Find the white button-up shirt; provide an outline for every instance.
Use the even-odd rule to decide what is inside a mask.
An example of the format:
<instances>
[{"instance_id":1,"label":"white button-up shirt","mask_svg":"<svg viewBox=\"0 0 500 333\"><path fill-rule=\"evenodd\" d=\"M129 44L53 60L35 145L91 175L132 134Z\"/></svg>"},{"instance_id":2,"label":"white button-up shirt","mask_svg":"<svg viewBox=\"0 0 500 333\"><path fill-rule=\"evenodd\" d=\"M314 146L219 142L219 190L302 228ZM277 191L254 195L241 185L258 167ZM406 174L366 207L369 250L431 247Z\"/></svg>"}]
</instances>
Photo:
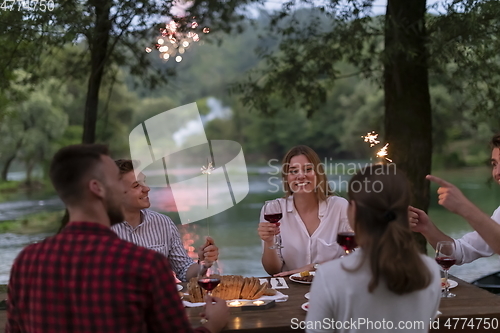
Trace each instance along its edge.
<instances>
[{"instance_id":1,"label":"white button-up shirt","mask_svg":"<svg viewBox=\"0 0 500 333\"><path fill-rule=\"evenodd\" d=\"M459 265L466 263L469 263L479 258L484 257L489 257L495 253L478 233L479 232L474 231L466 234L460 239L455 239L456 251L455 253L457 261L456 264ZM491 218L495 221L500 224L500 206L494 212Z\"/></svg>"},{"instance_id":2,"label":"white button-up shirt","mask_svg":"<svg viewBox=\"0 0 500 333\"><path fill-rule=\"evenodd\" d=\"M340 246L336 240L338 232L351 230L347 218L347 211L348 203L346 199L336 196L330 196L324 201L319 203L318 216L320 220L320 224L313 234L309 235L306 227L300 216L294 206L293 195L287 198L282 198L276 199L280 204L282 209L283 217L280 222L280 232L279 236L283 248L277 251L283 263L283 271L296 269L312 263L320 263L337 258L345 254L344 250ZM265 222L263 209L261 209L260 222Z\"/></svg>"}]
</instances>

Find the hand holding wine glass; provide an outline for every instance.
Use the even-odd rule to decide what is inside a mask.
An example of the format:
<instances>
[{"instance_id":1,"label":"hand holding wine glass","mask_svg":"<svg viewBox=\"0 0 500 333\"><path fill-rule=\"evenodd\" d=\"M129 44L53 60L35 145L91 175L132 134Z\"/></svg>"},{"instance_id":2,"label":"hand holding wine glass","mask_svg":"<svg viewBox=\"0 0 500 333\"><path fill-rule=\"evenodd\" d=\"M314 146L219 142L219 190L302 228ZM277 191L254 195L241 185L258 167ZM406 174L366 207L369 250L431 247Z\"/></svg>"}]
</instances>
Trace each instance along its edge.
<instances>
[{"instance_id":1,"label":"hand holding wine glass","mask_svg":"<svg viewBox=\"0 0 500 333\"><path fill-rule=\"evenodd\" d=\"M449 298L457 296L449 292L448 275L448 269L456 263L455 250L455 243L452 241L439 241L436 246L436 252L435 259L437 263L441 266L444 272L445 278L445 290L441 297Z\"/></svg>"},{"instance_id":2,"label":"hand holding wine glass","mask_svg":"<svg viewBox=\"0 0 500 333\"><path fill-rule=\"evenodd\" d=\"M212 291L220 282L221 274L220 276L220 271L216 262L211 263L210 268L208 263L202 260L199 265L198 279L198 283L200 287L206 290L208 295L211 296Z\"/></svg>"},{"instance_id":3,"label":"hand holding wine glass","mask_svg":"<svg viewBox=\"0 0 500 333\"><path fill-rule=\"evenodd\" d=\"M273 200L269 201L266 201L264 208L264 219L269 222L271 223L275 223L279 222L282 218L282 211L281 206L278 200ZM279 242L279 238L277 234L274 237L274 245L269 249L278 249L283 248Z\"/></svg>"}]
</instances>

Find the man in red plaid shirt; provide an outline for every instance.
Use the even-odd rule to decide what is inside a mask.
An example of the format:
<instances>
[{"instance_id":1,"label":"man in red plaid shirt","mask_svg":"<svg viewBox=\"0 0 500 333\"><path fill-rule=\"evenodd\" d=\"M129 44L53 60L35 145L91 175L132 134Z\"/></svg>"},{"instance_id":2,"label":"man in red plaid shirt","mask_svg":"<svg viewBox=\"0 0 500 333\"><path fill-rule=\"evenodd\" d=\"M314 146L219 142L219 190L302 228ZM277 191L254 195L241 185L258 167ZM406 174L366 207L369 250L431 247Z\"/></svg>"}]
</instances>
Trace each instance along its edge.
<instances>
[{"instance_id":1,"label":"man in red plaid shirt","mask_svg":"<svg viewBox=\"0 0 500 333\"><path fill-rule=\"evenodd\" d=\"M50 177L57 192L69 211L70 221L62 232L39 243L28 246L17 257L12 268L8 291L7 318L6 332L93 333L193 332L181 303L167 258L157 252L140 247L120 239L109 227L124 220L121 205L123 191L118 168L108 154L107 147L102 145L76 145L63 148L54 156L50 170ZM219 332L227 323L229 312L224 301L217 298L207 298L205 317L208 321L194 332Z\"/></svg>"}]
</instances>

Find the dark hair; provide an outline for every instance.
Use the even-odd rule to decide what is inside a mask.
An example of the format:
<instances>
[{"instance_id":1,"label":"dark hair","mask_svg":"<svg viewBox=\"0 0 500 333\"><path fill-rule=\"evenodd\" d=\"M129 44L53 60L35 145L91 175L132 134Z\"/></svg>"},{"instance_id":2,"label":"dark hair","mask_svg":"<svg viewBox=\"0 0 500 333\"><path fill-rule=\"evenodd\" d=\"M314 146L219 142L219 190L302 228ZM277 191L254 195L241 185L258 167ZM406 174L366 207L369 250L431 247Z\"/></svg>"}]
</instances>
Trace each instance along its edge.
<instances>
[{"instance_id":1,"label":"dark hair","mask_svg":"<svg viewBox=\"0 0 500 333\"><path fill-rule=\"evenodd\" d=\"M101 156L109 154L107 146L99 144L81 144L77 145L72 145L61 148L53 157L50 167L49 176L54 187L62 201L66 204L71 204L76 202L82 198L85 191L85 177L91 173L101 161Z\"/></svg>"},{"instance_id":2,"label":"dark hair","mask_svg":"<svg viewBox=\"0 0 500 333\"><path fill-rule=\"evenodd\" d=\"M315 190L317 197L319 201L324 201L328 196L334 194L330 187L324 170L323 165L320 161L319 157L315 151L309 147L304 145L300 145L294 147L290 149L284 157L282 163L282 176L285 192L285 196L287 197L293 194L293 193L287 180L287 176L289 172L290 164L291 159L296 156L300 155L304 155L313 165L314 169L317 179L317 186Z\"/></svg>"},{"instance_id":3,"label":"dark hair","mask_svg":"<svg viewBox=\"0 0 500 333\"><path fill-rule=\"evenodd\" d=\"M399 295L408 293L425 288L431 283L431 273L421 257L409 227L408 218L408 207L410 203L410 186L406 177L392 165L392 172L387 165L371 165L358 172L349 182L348 195L350 201L354 201L356 205L355 223L354 228L363 249L364 260L369 260L372 276L367 289L371 292L378 286L381 277L384 280L389 290Z\"/></svg>"},{"instance_id":4,"label":"dark hair","mask_svg":"<svg viewBox=\"0 0 500 333\"><path fill-rule=\"evenodd\" d=\"M116 165L117 165L120 171L120 174L125 174L134 170L134 164L132 160L128 159L117 159L119 160L115 160Z\"/></svg>"},{"instance_id":5,"label":"dark hair","mask_svg":"<svg viewBox=\"0 0 500 333\"><path fill-rule=\"evenodd\" d=\"M500 133L496 133L492 138L490 142L490 148L492 149L496 148L500 148Z\"/></svg>"}]
</instances>

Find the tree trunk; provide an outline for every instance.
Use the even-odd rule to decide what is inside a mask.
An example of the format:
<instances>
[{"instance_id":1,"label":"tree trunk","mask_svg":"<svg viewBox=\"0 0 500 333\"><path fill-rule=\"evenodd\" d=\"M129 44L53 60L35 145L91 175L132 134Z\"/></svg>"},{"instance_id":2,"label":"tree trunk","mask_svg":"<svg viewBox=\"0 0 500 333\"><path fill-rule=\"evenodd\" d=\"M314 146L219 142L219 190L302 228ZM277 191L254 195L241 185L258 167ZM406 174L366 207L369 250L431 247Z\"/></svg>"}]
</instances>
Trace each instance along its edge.
<instances>
[{"instance_id":1,"label":"tree trunk","mask_svg":"<svg viewBox=\"0 0 500 333\"><path fill-rule=\"evenodd\" d=\"M91 38L88 39L91 55L91 70L89 80L85 108L82 143L93 143L95 142L99 95L100 86L104 72L104 67L108 54L108 45L112 24L110 20L110 16L111 0L95 0L90 2L95 10L95 30Z\"/></svg>"},{"instance_id":2,"label":"tree trunk","mask_svg":"<svg viewBox=\"0 0 500 333\"><path fill-rule=\"evenodd\" d=\"M389 145L390 156L397 165L398 169L405 172L411 184L413 197L412 205L427 211L429 204L429 184L424 177L431 172L432 142L432 130L430 97L428 83L427 53L425 44L426 36L425 24L426 0L388 0L385 22L385 49L384 72L385 112L385 138ZM425 253L425 240L419 242Z\"/></svg>"},{"instance_id":3,"label":"tree trunk","mask_svg":"<svg viewBox=\"0 0 500 333\"><path fill-rule=\"evenodd\" d=\"M12 163L16 156L16 153L15 153L9 157L6 161L3 167L1 174L2 181L7 181L8 171L10 167L11 163Z\"/></svg>"},{"instance_id":4,"label":"tree trunk","mask_svg":"<svg viewBox=\"0 0 500 333\"><path fill-rule=\"evenodd\" d=\"M25 165L26 165L26 179L25 183L29 188L32 184L32 174L35 164L35 159L33 158L32 160L28 160Z\"/></svg>"}]
</instances>

